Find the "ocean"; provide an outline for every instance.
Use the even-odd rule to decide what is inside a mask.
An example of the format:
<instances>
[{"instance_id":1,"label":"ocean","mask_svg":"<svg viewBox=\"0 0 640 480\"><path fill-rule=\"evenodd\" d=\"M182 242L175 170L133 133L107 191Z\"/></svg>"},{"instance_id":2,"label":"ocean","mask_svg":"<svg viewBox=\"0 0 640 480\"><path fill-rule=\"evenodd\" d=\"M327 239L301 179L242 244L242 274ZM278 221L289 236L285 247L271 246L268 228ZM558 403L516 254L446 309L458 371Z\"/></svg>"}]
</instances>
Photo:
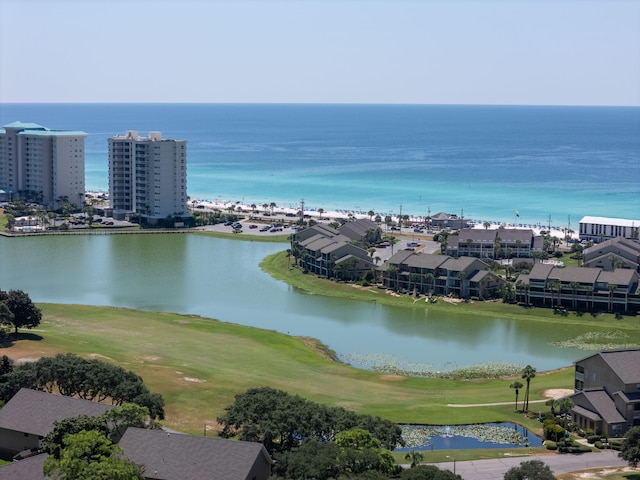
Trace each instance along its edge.
<instances>
[{"instance_id":1,"label":"ocean","mask_svg":"<svg viewBox=\"0 0 640 480\"><path fill-rule=\"evenodd\" d=\"M191 199L215 200L297 207L304 198L305 209L341 210L425 216L443 211L473 219L538 225L578 228L578 221L585 215L638 219L640 215L640 107L473 106L437 105L300 105L278 104L1 104L0 126L16 121L34 122L52 129L82 130L88 133L86 141L86 190L108 191L107 138L127 130L159 131L167 138L188 140L188 193Z\"/></svg>"}]
</instances>

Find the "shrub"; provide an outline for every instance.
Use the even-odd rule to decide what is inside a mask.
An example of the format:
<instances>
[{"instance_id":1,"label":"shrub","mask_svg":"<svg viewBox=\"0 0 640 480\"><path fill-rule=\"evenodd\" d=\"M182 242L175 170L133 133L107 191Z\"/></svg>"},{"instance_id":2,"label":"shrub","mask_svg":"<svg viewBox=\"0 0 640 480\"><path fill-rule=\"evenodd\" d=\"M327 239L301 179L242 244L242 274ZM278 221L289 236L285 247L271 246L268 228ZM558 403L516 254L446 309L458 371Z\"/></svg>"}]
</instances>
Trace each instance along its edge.
<instances>
[{"instance_id":1,"label":"shrub","mask_svg":"<svg viewBox=\"0 0 640 480\"><path fill-rule=\"evenodd\" d=\"M596 441L594 444L595 447L599 449L604 449L605 447L605 445L600 441Z\"/></svg>"},{"instance_id":2,"label":"shrub","mask_svg":"<svg viewBox=\"0 0 640 480\"><path fill-rule=\"evenodd\" d=\"M547 450L551 450L554 451L558 449L556 442L549 440L548 439L545 443Z\"/></svg>"},{"instance_id":3,"label":"shrub","mask_svg":"<svg viewBox=\"0 0 640 480\"><path fill-rule=\"evenodd\" d=\"M587 441L589 444L593 444L601 439L599 435L592 435L587 437Z\"/></svg>"}]
</instances>

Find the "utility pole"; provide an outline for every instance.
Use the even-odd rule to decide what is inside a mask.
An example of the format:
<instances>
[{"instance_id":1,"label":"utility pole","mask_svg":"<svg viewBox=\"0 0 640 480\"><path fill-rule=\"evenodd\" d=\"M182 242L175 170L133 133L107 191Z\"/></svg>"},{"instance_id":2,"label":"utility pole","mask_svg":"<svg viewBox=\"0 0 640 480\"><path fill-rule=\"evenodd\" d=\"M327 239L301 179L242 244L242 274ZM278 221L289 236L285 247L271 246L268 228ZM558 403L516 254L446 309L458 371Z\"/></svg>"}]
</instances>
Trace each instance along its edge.
<instances>
[{"instance_id":1,"label":"utility pole","mask_svg":"<svg viewBox=\"0 0 640 480\"><path fill-rule=\"evenodd\" d=\"M301 198L300 205L300 218L301 224L304 220L304 198Z\"/></svg>"}]
</instances>

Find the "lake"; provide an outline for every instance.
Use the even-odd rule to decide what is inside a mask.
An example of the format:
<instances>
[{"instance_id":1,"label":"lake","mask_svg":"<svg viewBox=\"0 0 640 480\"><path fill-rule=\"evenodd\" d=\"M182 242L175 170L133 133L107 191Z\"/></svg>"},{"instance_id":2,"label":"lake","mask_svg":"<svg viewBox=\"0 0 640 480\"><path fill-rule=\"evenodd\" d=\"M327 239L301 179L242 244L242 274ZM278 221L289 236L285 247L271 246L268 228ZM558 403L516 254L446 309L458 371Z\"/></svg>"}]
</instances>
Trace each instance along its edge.
<instances>
[{"instance_id":1,"label":"lake","mask_svg":"<svg viewBox=\"0 0 640 480\"><path fill-rule=\"evenodd\" d=\"M143 310L195 314L223 321L273 330L292 335L317 338L354 366L370 368L383 364L410 370L422 369L444 371L472 365L503 362L521 365L531 364L540 371L566 366L587 354L584 350L555 347L551 342L571 339L585 331L570 325L554 325L444 312L424 304L411 308L398 308L371 303L306 294L268 275L260 269L259 263L268 255L286 248L284 244L238 241L186 234L146 234L142 235L86 235L13 238L0 237L0 290L22 289L36 302L124 307Z\"/></svg>"}]
</instances>

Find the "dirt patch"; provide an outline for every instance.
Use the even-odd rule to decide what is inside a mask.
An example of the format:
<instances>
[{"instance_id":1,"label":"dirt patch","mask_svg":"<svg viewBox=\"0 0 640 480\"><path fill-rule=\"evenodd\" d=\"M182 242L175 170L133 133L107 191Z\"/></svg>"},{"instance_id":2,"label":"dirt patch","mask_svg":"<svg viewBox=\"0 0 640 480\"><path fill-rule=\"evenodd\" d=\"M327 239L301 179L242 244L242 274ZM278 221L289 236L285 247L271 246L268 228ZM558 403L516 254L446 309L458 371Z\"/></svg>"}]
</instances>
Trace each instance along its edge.
<instances>
[{"instance_id":1,"label":"dirt patch","mask_svg":"<svg viewBox=\"0 0 640 480\"><path fill-rule=\"evenodd\" d=\"M386 375L381 375L379 378L384 381L401 381L406 379L407 377L399 375L384 374Z\"/></svg>"},{"instance_id":2,"label":"dirt patch","mask_svg":"<svg viewBox=\"0 0 640 480\"><path fill-rule=\"evenodd\" d=\"M186 381L196 383L203 383L207 381L200 379L192 377L181 377Z\"/></svg>"},{"instance_id":3,"label":"dirt patch","mask_svg":"<svg viewBox=\"0 0 640 480\"><path fill-rule=\"evenodd\" d=\"M161 357L157 356L146 356L142 358L144 359L142 360L147 361L156 361L160 360Z\"/></svg>"},{"instance_id":4,"label":"dirt patch","mask_svg":"<svg viewBox=\"0 0 640 480\"><path fill-rule=\"evenodd\" d=\"M112 359L106 356L99 354L95 353L91 353L90 355L89 353L89 357L94 358L96 358L108 360L112 360Z\"/></svg>"},{"instance_id":5,"label":"dirt patch","mask_svg":"<svg viewBox=\"0 0 640 480\"><path fill-rule=\"evenodd\" d=\"M17 364L22 364L34 362L38 361L41 358L39 357L21 357L23 358L18 358L13 361Z\"/></svg>"},{"instance_id":6,"label":"dirt patch","mask_svg":"<svg viewBox=\"0 0 640 480\"><path fill-rule=\"evenodd\" d=\"M575 390L569 389L548 389L543 392L543 396L546 398L553 399L557 399L566 397L573 394Z\"/></svg>"},{"instance_id":7,"label":"dirt patch","mask_svg":"<svg viewBox=\"0 0 640 480\"><path fill-rule=\"evenodd\" d=\"M620 475L625 473L634 472L635 470L630 467L625 467L615 468L607 468L587 470L575 472L569 472L564 474L560 474L556 477L560 480L596 480L604 478L611 475Z\"/></svg>"}]
</instances>

